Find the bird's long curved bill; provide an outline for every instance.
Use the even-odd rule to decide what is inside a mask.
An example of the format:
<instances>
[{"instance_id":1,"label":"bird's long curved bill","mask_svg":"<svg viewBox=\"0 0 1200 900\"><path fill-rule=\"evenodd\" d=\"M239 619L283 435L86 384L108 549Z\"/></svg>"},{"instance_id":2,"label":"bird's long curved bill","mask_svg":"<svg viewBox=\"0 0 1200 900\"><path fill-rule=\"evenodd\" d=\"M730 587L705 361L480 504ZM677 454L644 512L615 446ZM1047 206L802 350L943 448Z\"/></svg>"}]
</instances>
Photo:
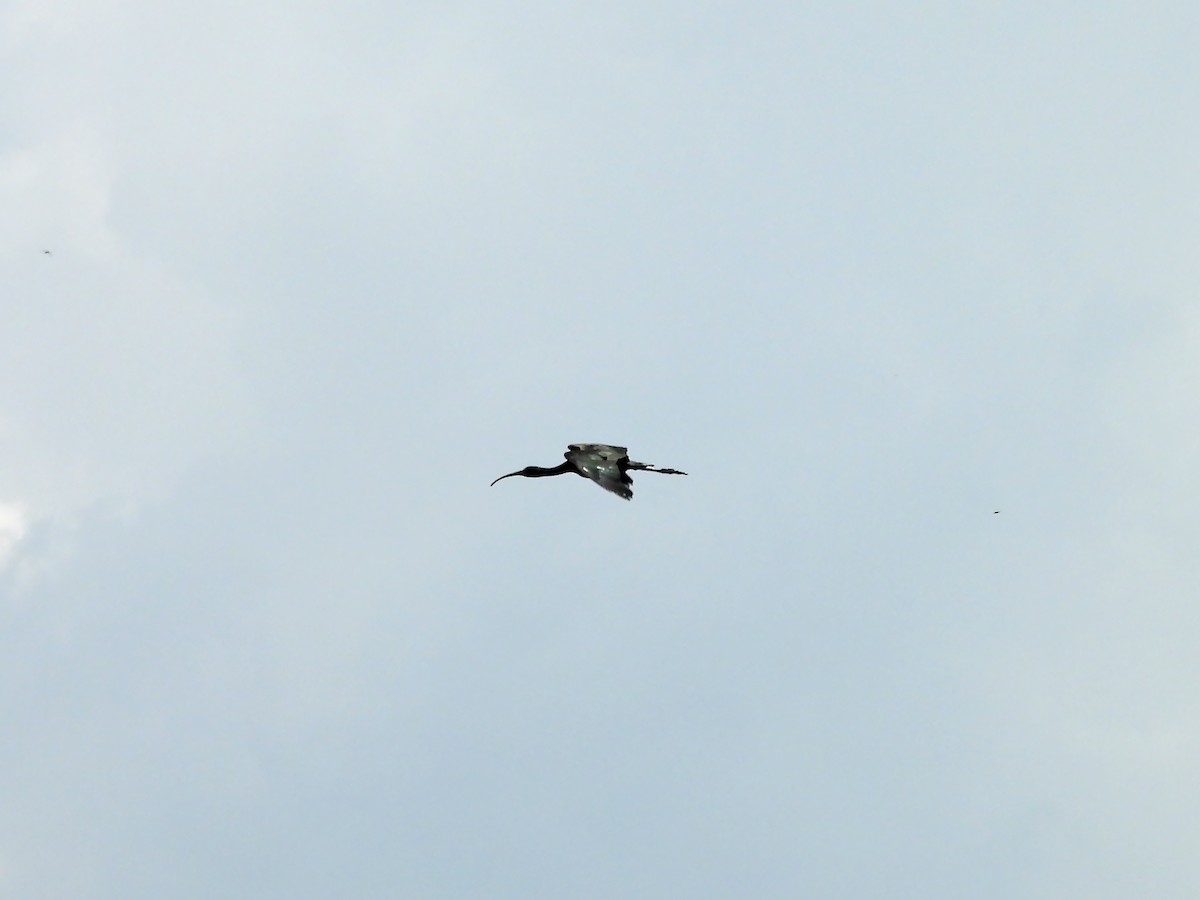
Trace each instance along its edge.
<instances>
[{"instance_id":1,"label":"bird's long curved bill","mask_svg":"<svg viewBox=\"0 0 1200 900\"><path fill-rule=\"evenodd\" d=\"M515 472L500 476L488 486L493 486L499 481L509 477L522 474L520 471Z\"/></svg>"}]
</instances>

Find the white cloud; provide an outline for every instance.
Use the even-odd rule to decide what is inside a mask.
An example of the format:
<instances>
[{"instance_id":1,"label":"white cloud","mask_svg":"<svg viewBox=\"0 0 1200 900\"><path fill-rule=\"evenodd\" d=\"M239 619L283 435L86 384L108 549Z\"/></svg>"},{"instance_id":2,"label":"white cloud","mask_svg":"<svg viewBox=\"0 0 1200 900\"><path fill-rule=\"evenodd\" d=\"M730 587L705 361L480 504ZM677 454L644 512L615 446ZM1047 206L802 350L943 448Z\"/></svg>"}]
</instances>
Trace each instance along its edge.
<instances>
[{"instance_id":1,"label":"white cloud","mask_svg":"<svg viewBox=\"0 0 1200 900\"><path fill-rule=\"evenodd\" d=\"M0 503L0 568L4 565L14 546L24 535L28 527L28 522L25 510L21 504L11 503Z\"/></svg>"},{"instance_id":2,"label":"white cloud","mask_svg":"<svg viewBox=\"0 0 1200 900\"><path fill-rule=\"evenodd\" d=\"M100 131L78 120L33 136L24 147L0 156L0 245L9 274L5 308L7 325L0 337L0 382L6 386L0 408L5 440L0 449L0 491L23 498L34 515L76 511L100 498L136 499L161 488L187 465L226 446L246 421L247 408L233 357L236 316L209 291L141 252L113 221L111 200L118 169Z\"/></svg>"}]
</instances>

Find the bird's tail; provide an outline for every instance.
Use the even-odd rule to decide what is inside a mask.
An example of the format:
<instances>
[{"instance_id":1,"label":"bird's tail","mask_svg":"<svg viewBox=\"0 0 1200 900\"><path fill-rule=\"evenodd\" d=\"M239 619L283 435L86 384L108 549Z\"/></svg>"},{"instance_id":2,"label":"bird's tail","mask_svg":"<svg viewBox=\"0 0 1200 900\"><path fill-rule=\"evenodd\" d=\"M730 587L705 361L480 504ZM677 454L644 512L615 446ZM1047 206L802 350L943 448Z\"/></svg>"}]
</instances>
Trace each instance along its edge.
<instances>
[{"instance_id":1,"label":"bird's tail","mask_svg":"<svg viewBox=\"0 0 1200 900\"><path fill-rule=\"evenodd\" d=\"M631 470L648 471L663 474L668 474L687 475L688 473L676 469L659 467L651 464L630 460L627 464L626 468Z\"/></svg>"}]
</instances>

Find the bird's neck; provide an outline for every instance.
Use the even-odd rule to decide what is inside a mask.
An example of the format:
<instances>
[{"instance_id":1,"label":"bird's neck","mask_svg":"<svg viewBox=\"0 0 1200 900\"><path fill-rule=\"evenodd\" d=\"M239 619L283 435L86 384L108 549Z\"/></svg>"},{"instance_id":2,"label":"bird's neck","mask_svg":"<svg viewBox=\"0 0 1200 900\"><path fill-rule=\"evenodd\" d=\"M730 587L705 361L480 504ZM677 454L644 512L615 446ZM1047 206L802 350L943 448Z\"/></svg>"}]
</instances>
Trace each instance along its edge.
<instances>
[{"instance_id":1,"label":"bird's neck","mask_svg":"<svg viewBox=\"0 0 1200 900\"><path fill-rule=\"evenodd\" d=\"M554 476L570 472L575 471L575 467L568 461L565 461L558 466L553 468L533 467L526 473L528 477L541 477Z\"/></svg>"}]
</instances>

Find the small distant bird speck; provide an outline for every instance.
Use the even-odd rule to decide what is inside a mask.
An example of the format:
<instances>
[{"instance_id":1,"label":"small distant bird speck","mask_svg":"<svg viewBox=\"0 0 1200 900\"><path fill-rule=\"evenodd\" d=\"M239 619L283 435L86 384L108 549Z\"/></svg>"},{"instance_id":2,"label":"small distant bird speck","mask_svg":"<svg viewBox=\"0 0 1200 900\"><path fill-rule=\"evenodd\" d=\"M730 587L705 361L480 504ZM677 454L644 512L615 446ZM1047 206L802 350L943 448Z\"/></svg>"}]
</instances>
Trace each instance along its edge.
<instances>
[{"instance_id":1,"label":"small distant bird speck","mask_svg":"<svg viewBox=\"0 0 1200 900\"><path fill-rule=\"evenodd\" d=\"M1000 512L1000 510L994 510L993 514L999 514Z\"/></svg>"},{"instance_id":2,"label":"small distant bird speck","mask_svg":"<svg viewBox=\"0 0 1200 900\"><path fill-rule=\"evenodd\" d=\"M48 249L45 249L42 251L44 255L52 255L52 251Z\"/></svg>"},{"instance_id":3,"label":"small distant bird speck","mask_svg":"<svg viewBox=\"0 0 1200 900\"><path fill-rule=\"evenodd\" d=\"M564 454L565 462L554 468L531 466L496 479L492 485L505 478L516 476L533 477L549 477L572 472L583 477L589 478L603 488L627 500L633 499L632 478L626 473L630 470L646 471L668 474L686 475L686 472L630 460L626 448L603 444L571 444Z\"/></svg>"}]
</instances>

